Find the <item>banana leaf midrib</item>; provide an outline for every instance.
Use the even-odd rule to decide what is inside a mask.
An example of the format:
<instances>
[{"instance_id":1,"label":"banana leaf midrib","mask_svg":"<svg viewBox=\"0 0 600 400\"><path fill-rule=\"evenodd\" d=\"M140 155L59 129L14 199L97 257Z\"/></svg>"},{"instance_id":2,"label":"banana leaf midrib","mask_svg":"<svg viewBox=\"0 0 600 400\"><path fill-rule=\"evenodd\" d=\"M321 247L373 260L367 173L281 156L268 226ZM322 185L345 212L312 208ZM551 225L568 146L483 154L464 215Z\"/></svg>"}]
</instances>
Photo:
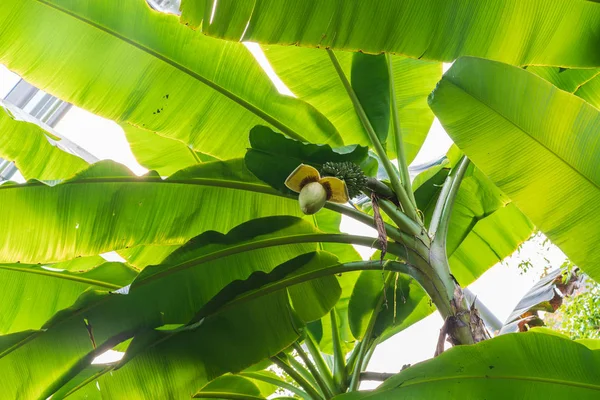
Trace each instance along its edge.
<instances>
[{"instance_id":1,"label":"banana leaf midrib","mask_svg":"<svg viewBox=\"0 0 600 400\"><path fill-rule=\"evenodd\" d=\"M57 271L52 271L41 269L33 269L15 266L15 265L0 264L0 270L5 270L12 271L48 276L53 278L73 281L81 283L87 283L92 285L106 288L111 289L119 289L123 286L113 284L106 282L88 278L78 277L77 274L62 273Z\"/></svg>"}]
</instances>

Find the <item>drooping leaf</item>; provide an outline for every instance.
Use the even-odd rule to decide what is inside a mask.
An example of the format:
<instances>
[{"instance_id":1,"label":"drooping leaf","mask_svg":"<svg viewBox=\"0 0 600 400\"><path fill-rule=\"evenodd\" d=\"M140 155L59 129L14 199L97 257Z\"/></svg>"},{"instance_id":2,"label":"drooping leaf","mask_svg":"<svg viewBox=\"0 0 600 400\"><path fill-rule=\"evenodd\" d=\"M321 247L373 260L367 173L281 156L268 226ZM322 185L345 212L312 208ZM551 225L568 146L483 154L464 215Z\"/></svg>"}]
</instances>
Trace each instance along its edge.
<instances>
[{"instance_id":1,"label":"drooping leaf","mask_svg":"<svg viewBox=\"0 0 600 400\"><path fill-rule=\"evenodd\" d=\"M13 162L26 179L34 179L51 180L69 178L87 167L88 163L83 159L66 151L67 149L61 148L61 140L51 133L32 123L17 120L8 114L8 110L1 107L4 103L0 103L0 157Z\"/></svg>"},{"instance_id":2,"label":"drooping leaf","mask_svg":"<svg viewBox=\"0 0 600 400\"><path fill-rule=\"evenodd\" d=\"M250 141L251 149L246 153L245 162L248 169L257 177L283 193L292 193L285 185L285 179L301 164L311 165L318 169L326 162L338 162L349 161L359 165L368 158L368 148L354 145L333 149L328 145L321 145L299 142L285 137L264 126L255 126L250 133Z\"/></svg>"},{"instance_id":3,"label":"drooping leaf","mask_svg":"<svg viewBox=\"0 0 600 400\"><path fill-rule=\"evenodd\" d=\"M143 128L180 141L195 150L221 158L239 157L246 151L248 130L258 124L270 124L291 137L322 143L343 144L338 133L328 120L312 107L300 100L280 95L262 69L243 44L220 41L195 32L180 24L176 16L155 12L142 1L129 1L17 0L8 0L0 6L0 25L6 28L0 33L0 41L5 44L0 51L0 61L38 87L62 99L109 119ZM29 29L34 19L36 29ZM136 22L124 24L124 20Z\"/></svg>"},{"instance_id":4,"label":"drooping leaf","mask_svg":"<svg viewBox=\"0 0 600 400\"><path fill-rule=\"evenodd\" d=\"M551 313L557 310L562 303L563 296L570 296L577 287L580 278L576 274L568 273L561 267L549 272L549 273L537 282L531 288L521 299L513 311L506 320L499 334L523 331L525 325L534 326L542 322L537 314L537 310Z\"/></svg>"},{"instance_id":5,"label":"drooping leaf","mask_svg":"<svg viewBox=\"0 0 600 400\"><path fill-rule=\"evenodd\" d=\"M447 351L434 359L417 364L388 379L376 390L356 397L374 400L398 398L407 399L442 398L487 399L527 398L562 399L569 397L580 399L596 399L600 391L600 351L592 350L583 345L557 336L540 333L529 332L524 333L504 335L469 346L458 346Z\"/></svg>"},{"instance_id":6,"label":"drooping leaf","mask_svg":"<svg viewBox=\"0 0 600 400\"><path fill-rule=\"evenodd\" d=\"M123 398L132 399L163 398L185 398L194 393L207 382L227 372L237 372L263 359L276 354L296 340L301 326L295 318L287 300L286 291L280 291L227 310L211 318L194 330L184 331L169 339L170 331L152 331L142 338L153 347L145 347L146 342L140 344L145 350L119 369L104 374L88 384L93 390L97 383L103 399Z\"/></svg>"},{"instance_id":7,"label":"drooping leaf","mask_svg":"<svg viewBox=\"0 0 600 400\"><path fill-rule=\"evenodd\" d=\"M196 238L173 254L161 265L145 269L132 284L127 294L88 291L81 296L74 305L60 312L44 325L44 331L35 333L34 337L0 358L0 371L14 371L5 377L3 391L10 396L18 391L29 397L36 397L58 389L80 373L88 365L81 360L89 360L118 343L134 336L146 329L151 329L168 324L185 324L223 288L233 280L246 278L255 271L269 271L292 258L294 262L286 263L286 270L299 268L314 259L308 252L314 251L316 245L298 243L298 237L304 235L313 236L315 231L310 223L294 217L273 217L241 225L226 235L215 232L208 232ZM315 259L324 261L326 265L332 265L332 255ZM32 378L26 381L19 379L24 372ZM258 318L245 310L241 313L252 319ZM271 334L277 335L278 329L266 326ZM286 323L284 318L275 318L274 323ZM227 302L238 293L233 292L226 298ZM42 356L44 363L31 362ZM265 246L281 244L275 248L260 248ZM287 291L284 304L288 303ZM282 246L286 239L290 244ZM297 260L297 254L305 257ZM59 348L60 352L49 351ZM258 307L266 312L268 308ZM240 327L240 334L246 331Z\"/></svg>"},{"instance_id":8,"label":"drooping leaf","mask_svg":"<svg viewBox=\"0 0 600 400\"><path fill-rule=\"evenodd\" d=\"M0 221L0 260L6 262L19 262L28 263L61 261L87 255L94 255L144 244L181 245L190 238L207 230L226 231L243 222L254 218L271 215L301 215L296 201L263 193L272 189L260 182L247 171L242 160L201 164L182 171L165 180L152 173L138 178L124 167L109 161L99 162L71 179L52 187L39 182L32 182L22 185L0 185L0 204L15 211L5 215Z\"/></svg>"},{"instance_id":9,"label":"drooping leaf","mask_svg":"<svg viewBox=\"0 0 600 400\"><path fill-rule=\"evenodd\" d=\"M308 253L295 258L279 266L269 273L255 272L246 281L233 281L202 307L197 315L201 322L190 329L147 331L136 336L123 361L124 367L96 379L99 386L108 390L108 396L118 392L128 393L129 398L143 398L149 389L137 383L154 379L155 370L162 370L160 382L148 382L155 395L177 398L186 392L226 372L237 372L289 346L299 335L301 324L290 307L285 290L271 291L263 290L270 284L276 284L278 279L329 266L336 259L325 253ZM290 293L294 304L303 301L314 304L316 299L299 298ZM235 350L236 356L231 356L231 350L237 347L242 350ZM305 282L287 288L309 284Z\"/></svg>"},{"instance_id":10,"label":"drooping leaf","mask_svg":"<svg viewBox=\"0 0 600 400\"><path fill-rule=\"evenodd\" d=\"M314 106L331 121L343 137L346 144L355 143L370 146L370 141L356 114L351 101L326 52L318 49L301 48L293 46L262 46L269 61L278 75L286 85L296 96ZM433 121L433 114L427 105L426 98L442 75L442 63L414 59L395 55L387 55L391 58L393 72L396 98L402 134L404 139L407 162L412 162L423 143ZM336 56L346 76L350 79L352 71L352 53L336 52ZM387 151L394 158L395 146L388 146Z\"/></svg>"},{"instance_id":11,"label":"drooping leaf","mask_svg":"<svg viewBox=\"0 0 600 400\"><path fill-rule=\"evenodd\" d=\"M432 108L453 140L475 164L496 185L577 265L595 280L600 279L600 259L597 250L600 239L600 177L597 159L600 149L597 132L600 125L600 112L578 97L557 89L548 82L525 70L496 62L473 58L464 58L457 61L444 77L429 100Z\"/></svg>"},{"instance_id":12,"label":"drooping leaf","mask_svg":"<svg viewBox=\"0 0 600 400\"><path fill-rule=\"evenodd\" d=\"M63 263L54 264L51 268L45 266L22 264L0 264L0 280L2 287L0 294L0 334L6 334L29 329L38 329L59 310L69 307L87 289L106 290L116 290L131 283L137 275L137 271L121 263L104 262L87 271L75 272L63 270Z\"/></svg>"},{"instance_id":13,"label":"drooping leaf","mask_svg":"<svg viewBox=\"0 0 600 400\"><path fill-rule=\"evenodd\" d=\"M262 43L330 48L340 50L361 51L378 54L382 52L398 53L417 58L450 62L462 55L473 55L520 65L557 65L565 67L591 67L600 65L600 57L596 51L600 44L596 29L600 21L600 7L592 2L560 0L551 3L541 0L524 2L516 0L470 1L425 1L415 0L401 1L389 0L338 2L323 0L260 0L252 2L241 2L233 0L219 0L218 3L182 0L182 22L202 29L203 34L235 41L249 41Z\"/></svg>"}]
</instances>

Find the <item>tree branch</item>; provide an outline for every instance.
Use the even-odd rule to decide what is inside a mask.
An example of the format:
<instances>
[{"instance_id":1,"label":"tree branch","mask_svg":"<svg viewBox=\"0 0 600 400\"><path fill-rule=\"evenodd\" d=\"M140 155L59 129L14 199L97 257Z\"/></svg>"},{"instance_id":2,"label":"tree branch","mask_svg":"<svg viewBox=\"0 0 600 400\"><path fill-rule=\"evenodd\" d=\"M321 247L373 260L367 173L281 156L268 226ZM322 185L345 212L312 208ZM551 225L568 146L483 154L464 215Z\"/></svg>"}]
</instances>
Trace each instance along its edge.
<instances>
[{"instance_id":1,"label":"tree branch","mask_svg":"<svg viewBox=\"0 0 600 400\"><path fill-rule=\"evenodd\" d=\"M395 373L388 373L368 372L362 372L360 375L360 380L363 381L384 381L396 375Z\"/></svg>"}]
</instances>

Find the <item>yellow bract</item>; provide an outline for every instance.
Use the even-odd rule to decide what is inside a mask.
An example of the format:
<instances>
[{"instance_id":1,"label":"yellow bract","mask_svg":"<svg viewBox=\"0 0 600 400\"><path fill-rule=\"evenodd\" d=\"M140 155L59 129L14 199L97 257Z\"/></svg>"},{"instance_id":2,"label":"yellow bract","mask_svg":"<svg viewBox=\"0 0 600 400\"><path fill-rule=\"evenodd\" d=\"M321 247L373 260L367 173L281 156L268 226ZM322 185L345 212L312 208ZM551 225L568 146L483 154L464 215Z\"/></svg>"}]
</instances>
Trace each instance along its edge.
<instances>
[{"instance_id":1,"label":"yellow bract","mask_svg":"<svg viewBox=\"0 0 600 400\"><path fill-rule=\"evenodd\" d=\"M327 200L336 203L346 203L349 199L347 188L345 182L335 177L327 177L321 178L318 170L311 166L303 164L300 164L288 177L285 182L285 185L290 189L298 193L300 193L303 187L310 182L319 182L326 189L328 196Z\"/></svg>"}]
</instances>

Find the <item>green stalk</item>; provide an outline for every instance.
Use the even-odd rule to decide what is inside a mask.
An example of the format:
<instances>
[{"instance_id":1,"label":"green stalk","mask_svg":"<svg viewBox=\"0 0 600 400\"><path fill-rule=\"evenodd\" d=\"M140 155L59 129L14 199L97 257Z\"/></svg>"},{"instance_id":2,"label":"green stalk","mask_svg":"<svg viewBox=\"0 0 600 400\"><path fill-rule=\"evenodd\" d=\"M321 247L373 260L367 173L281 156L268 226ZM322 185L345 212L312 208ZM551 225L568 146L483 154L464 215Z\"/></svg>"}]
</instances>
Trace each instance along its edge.
<instances>
[{"instance_id":1,"label":"green stalk","mask_svg":"<svg viewBox=\"0 0 600 400\"><path fill-rule=\"evenodd\" d=\"M442 241L445 246L448 227L451 213L457 193L469 163L468 157L463 156L456 167L455 166L444 183L435 207L430 225L430 235L436 242Z\"/></svg>"},{"instance_id":2,"label":"green stalk","mask_svg":"<svg viewBox=\"0 0 600 400\"><path fill-rule=\"evenodd\" d=\"M336 71L340 78L353 104L357 114L374 147L375 151L379 157L390 179L393 188L406 214L415 221L419 221L415 208L412 204L400 181L398 173L389 159L372 126L350 83L346 77L334 53L331 49L327 49L328 54Z\"/></svg>"},{"instance_id":3,"label":"green stalk","mask_svg":"<svg viewBox=\"0 0 600 400\"><path fill-rule=\"evenodd\" d=\"M356 220L370 227L376 228L375 222L372 216L341 204L331 203L327 202L324 207L325 208L340 213ZM412 238L392 225L385 223L386 233L392 239L399 242L409 242Z\"/></svg>"},{"instance_id":4,"label":"green stalk","mask_svg":"<svg viewBox=\"0 0 600 400\"><path fill-rule=\"evenodd\" d=\"M357 356L348 391L352 392L357 390L360 383L360 375L363 370L365 361L366 358L370 357L370 349L372 340L371 336L381 307L385 298L385 294L384 294L394 275L393 273L388 272L383 285L382 293L379 298L364 335L360 345L359 352Z\"/></svg>"},{"instance_id":5,"label":"green stalk","mask_svg":"<svg viewBox=\"0 0 600 400\"><path fill-rule=\"evenodd\" d=\"M341 338L338 325L337 316L334 308L330 312L331 325L334 356L334 381L338 389L338 393L345 393L348 383L348 379L344 357L344 353L342 349Z\"/></svg>"},{"instance_id":6,"label":"green stalk","mask_svg":"<svg viewBox=\"0 0 600 400\"><path fill-rule=\"evenodd\" d=\"M249 372L243 372L238 374L243 377L250 378L250 379L262 381L272 385L277 386L290 391L302 398L307 400L310 398L307 393L295 386L281 379L264 375L259 373Z\"/></svg>"},{"instance_id":7,"label":"green stalk","mask_svg":"<svg viewBox=\"0 0 600 400\"><path fill-rule=\"evenodd\" d=\"M386 57L388 61L388 68L390 87L391 109L392 121L394 130L394 134L399 171L402 183L414 207L416 207L416 202L411 184L406 157L400 122L398 114L398 110L393 72L392 56L388 54Z\"/></svg>"},{"instance_id":8,"label":"green stalk","mask_svg":"<svg viewBox=\"0 0 600 400\"><path fill-rule=\"evenodd\" d=\"M293 356L287 357L289 365L297 371L306 381L310 383L312 387L316 389L320 394L321 397L325 398L326 394L318 384L314 376Z\"/></svg>"},{"instance_id":9,"label":"green stalk","mask_svg":"<svg viewBox=\"0 0 600 400\"><path fill-rule=\"evenodd\" d=\"M330 388L334 389L335 386L332 373L322 356L322 355L313 339L311 334L308 331L305 336L305 340L304 342L309 352L313 359L320 374Z\"/></svg>"},{"instance_id":10,"label":"green stalk","mask_svg":"<svg viewBox=\"0 0 600 400\"><path fill-rule=\"evenodd\" d=\"M346 364L347 374L351 376L355 366L356 361L360 348L360 342L356 342L354 348L353 348L351 353L347 360Z\"/></svg>"},{"instance_id":11,"label":"green stalk","mask_svg":"<svg viewBox=\"0 0 600 400\"><path fill-rule=\"evenodd\" d=\"M416 236L420 236L422 232L422 228L401 211L397 209L396 205L384 199L380 199L379 204L380 208L389 216L400 229L411 235Z\"/></svg>"},{"instance_id":12,"label":"green stalk","mask_svg":"<svg viewBox=\"0 0 600 400\"><path fill-rule=\"evenodd\" d=\"M353 372L351 376L348 392L352 392L357 391L360 383L360 375L361 371L362 361L364 357L368 346L367 342L368 342L366 337L361 340L358 345L357 354L354 365Z\"/></svg>"},{"instance_id":13,"label":"green stalk","mask_svg":"<svg viewBox=\"0 0 600 400\"><path fill-rule=\"evenodd\" d=\"M294 342L293 346L296 351L306 366L307 366L315 381L328 400L333 397L335 392L334 388L329 386L325 379L317 369L308 356L304 351L301 346L298 342Z\"/></svg>"},{"instance_id":14,"label":"green stalk","mask_svg":"<svg viewBox=\"0 0 600 400\"><path fill-rule=\"evenodd\" d=\"M322 399L321 395L317 392L315 388L307 381L295 370L285 361L281 355L275 356L270 358L274 363L291 377L295 381L299 384L310 397L313 400L317 400Z\"/></svg>"},{"instance_id":15,"label":"green stalk","mask_svg":"<svg viewBox=\"0 0 600 400\"><path fill-rule=\"evenodd\" d=\"M454 294L455 283L451 276L446 251L447 236L451 214L458 190L469 164L469 159L463 156L457 165L453 169L444 183L442 190L436 204L430 226L430 235L433 239L430 253L431 257L431 265L436 271L438 276L443 280L449 301L453 298Z\"/></svg>"},{"instance_id":16,"label":"green stalk","mask_svg":"<svg viewBox=\"0 0 600 400\"><path fill-rule=\"evenodd\" d=\"M441 214L434 240L442 240L445 248L450 219L455 200L460 186L470 162L466 156L463 156L458 165L452 172L450 185L446 199L441 211Z\"/></svg>"}]
</instances>

